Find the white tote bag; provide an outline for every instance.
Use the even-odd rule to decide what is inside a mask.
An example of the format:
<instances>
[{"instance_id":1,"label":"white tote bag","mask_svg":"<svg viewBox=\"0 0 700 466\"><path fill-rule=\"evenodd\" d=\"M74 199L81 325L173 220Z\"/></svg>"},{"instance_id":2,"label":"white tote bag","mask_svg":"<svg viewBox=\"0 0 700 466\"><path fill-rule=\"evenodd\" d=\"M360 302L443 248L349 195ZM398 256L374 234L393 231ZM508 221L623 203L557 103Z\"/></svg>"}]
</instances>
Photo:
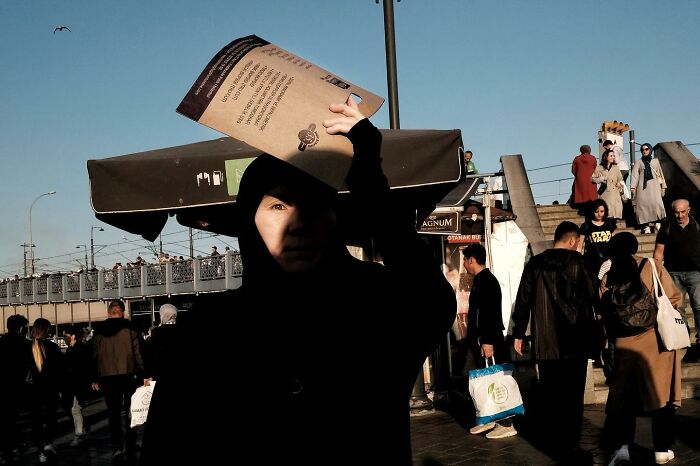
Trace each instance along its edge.
<instances>
[{"instance_id":1,"label":"white tote bag","mask_svg":"<svg viewBox=\"0 0 700 466\"><path fill-rule=\"evenodd\" d=\"M130 408L131 416L130 427L135 427L144 424L146 421L155 384L155 381L151 381L149 386L139 386L131 397L131 404Z\"/></svg>"},{"instance_id":2,"label":"white tote bag","mask_svg":"<svg viewBox=\"0 0 700 466\"><path fill-rule=\"evenodd\" d=\"M513 365L507 362L506 364L492 365L482 369L469 370L469 392L476 408L476 425L484 424L513 416L517 414L524 414L523 402L518 385L512 375L513 371Z\"/></svg>"},{"instance_id":3,"label":"white tote bag","mask_svg":"<svg viewBox=\"0 0 700 466\"><path fill-rule=\"evenodd\" d=\"M651 265L653 273L654 294L656 298L658 307L657 320L657 328L662 341L667 350L672 350L690 347L690 341L688 329L684 320L681 315L672 305L665 292L662 287L656 267L653 259L649 261Z\"/></svg>"}]
</instances>

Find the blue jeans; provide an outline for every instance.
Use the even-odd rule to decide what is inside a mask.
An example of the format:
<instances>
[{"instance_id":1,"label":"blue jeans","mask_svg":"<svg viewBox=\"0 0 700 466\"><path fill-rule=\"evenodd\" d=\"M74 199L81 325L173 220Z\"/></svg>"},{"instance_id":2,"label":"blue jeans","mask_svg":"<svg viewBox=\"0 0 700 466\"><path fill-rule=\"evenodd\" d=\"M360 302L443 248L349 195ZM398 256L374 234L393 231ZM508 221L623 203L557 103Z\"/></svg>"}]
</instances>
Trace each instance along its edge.
<instances>
[{"instance_id":1,"label":"blue jeans","mask_svg":"<svg viewBox=\"0 0 700 466\"><path fill-rule=\"evenodd\" d=\"M683 296L684 298L686 291L688 294L695 321L696 335L696 342L700 343L700 271L692 271L674 272L668 271L671 277Z\"/></svg>"}]
</instances>

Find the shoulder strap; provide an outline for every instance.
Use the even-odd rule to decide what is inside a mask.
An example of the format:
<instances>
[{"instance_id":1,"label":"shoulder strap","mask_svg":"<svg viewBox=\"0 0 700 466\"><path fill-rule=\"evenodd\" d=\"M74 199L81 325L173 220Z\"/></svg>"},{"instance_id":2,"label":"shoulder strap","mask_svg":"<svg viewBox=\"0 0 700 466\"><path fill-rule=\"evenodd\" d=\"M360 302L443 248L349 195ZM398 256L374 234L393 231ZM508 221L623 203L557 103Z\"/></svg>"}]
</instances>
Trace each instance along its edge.
<instances>
[{"instance_id":1,"label":"shoulder strap","mask_svg":"<svg viewBox=\"0 0 700 466\"><path fill-rule=\"evenodd\" d=\"M655 296L659 297L663 295L663 289L661 285L660 279L655 265L655 260L649 261L652 269L652 278Z\"/></svg>"},{"instance_id":2,"label":"shoulder strap","mask_svg":"<svg viewBox=\"0 0 700 466\"><path fill-rule=\"evenodd\" d=\"M648 258L644 257L641 261L638 268L638 270L641 274L641 272L648 260Z\"/></svg>"}]
</instances>

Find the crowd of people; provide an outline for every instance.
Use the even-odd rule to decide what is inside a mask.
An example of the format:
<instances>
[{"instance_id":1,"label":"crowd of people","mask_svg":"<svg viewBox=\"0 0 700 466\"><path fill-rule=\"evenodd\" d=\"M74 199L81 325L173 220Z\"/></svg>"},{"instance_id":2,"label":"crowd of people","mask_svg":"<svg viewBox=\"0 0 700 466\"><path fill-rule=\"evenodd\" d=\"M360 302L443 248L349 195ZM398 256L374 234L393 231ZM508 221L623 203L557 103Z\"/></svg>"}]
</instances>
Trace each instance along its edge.
<instances>
[{"instance_id":1,"label":"crowd of people","mask_svg":"<svg viewBox=\"0 0 700 466\"><path fill-rule=\"evenodd\" d=\"M59 452L55 442L57 437L59 411L64 410L72 419L75 433L67 446L76 448L82 446L90 430L84 410L90 400L103 396L106 404L114 459L127 458L135 461L137 450L135 430L130 427L128 417L131 396L139 385L147 385L172 369L172 359L168 356L175 342L173 337L178 310L171 304L161 305L159 312L160 322L146 339L125 317L125 304L117 299L109 304L105 321L94 323L94 336L90 338L90 331L84 327L72 326L64 332L65 352L50 338L51 324L47 319L37 318L29 330L29 321L18 313L7 318L7 333L0 338L0 369L3 375L3 382L0 386L0 462L19 461L24 443L19 422L20 413L26 409L30 414L32 440L38 452L38 462L44 463L56 458Z\"/></svg>"},{"instance_id":2,"label":"crowd of people","mask_svg":"<svg viewBox=\"0 0 700 466\"><path fill-rule=\"evenodd\" d=\"M430 247L416 234L414 207L390 204L388 184L381 168L381 133L362 115L351 96L346 103L329 107L336 116L324 122L327 133L345 135L353 145L354 155L347 181L354 208L367 214L366 230L384 265L355 260L348 252L337 228L341 214L336 191L290 164L263 153L245 171L237 198L244 283L240 289L200 296L185 322L177 321L177 309L167 304L160 308L160 323L146 342L125 317L124 302L111 301L106 321L94 324L94 336L88 343L79 329L69 333L70 354L64 355L48 338L50 322L37 318L28 341L26 319L12 315L7 335L0 339L0 363L4 373L13 374L0 395L3 455L13 456L17 449L16 404L6 402L21 392L29 394L34 438L41 463L55 455L56 415L60 399L75 421L74 445L79 446L89 430L81 416L85 393L105 396L114 458L136 459L135 431L123 422L134 389L156 382L140 457L141 463L221 463L222 447L243 459L264 453L268 462L290 464L411 464L408 401L424 360L448 333L456 314L456 299ZM681 351L661 348L653 326L621 330L615 290L629 290L629 296L644 297L652 293L652 268L658 270L660 282L673 304L678 306L682 290L688 289L696 314L700 280L700 231L685 199L673 202L675 221L656 226L665 216L655 204L666 184L648 145L643 145L643 158L630 169L620 164L615 147L605 149L599 167L586 145L574 162L574 202L589 214L582 228L567 220L556 228L553 247L531 258L525 266L512 313L512 350L519 355L529 354L536 363L538 384L534 433L552 447L552 456L563 464L591 464L590 453L580 448L587 361L602 353L601 329L607 340L610 390L603 443L610 449L612 465L628 460L638 412L652 415L656 464L672 461L674 409L680 406ZM504 335L499 283L486 266L486 249L476 245L464 249L464 266L475 277L470 302L466 339L475 367L491 357L503 363L511 352ZM614 233L624 199L625 178L630 173L638 221L644 230L658 229L656 259L638 258L635 235ZM473 427L469 432L495 439L518 435L512 419ZM191 337L215 321L222 324L213 337L192 342ZM350 379L361 376L373 381L373 390L359 389ZM245 427L234 436L220 426L233 422ZM469 150L465 169L476 174ZM685 244L694 244L694 253L683 254ZM213 246L210 258L221 255Z\"/></svg>"},{"instance_id":3,"label":"crowd of people","mask_svg":"<svg viewBox=\"0 0 700 466\"><path fill-rule=\"evenodd\" d=\"M603 142L604 150L600 157L600 164L591 153L591 147L585 144L580 147L580 154L574 158L571 170L574 176L574 182L572 188L571 204L584 216L592 211L592 203L599 199L605 201L608 218L614 221L623 219L625 203L632 203L637 226L643 234L651 234L657 232L666 216L666 212L663 201L667 185L664 175L658 160L653 155L653 147L647 143L641 145L641 158L635 162L630 171L625 154L619 146L614 145L612 141L607 140ZM626 185L627 176L631 173L630 186Z\"/></svg>"}]
</instances>

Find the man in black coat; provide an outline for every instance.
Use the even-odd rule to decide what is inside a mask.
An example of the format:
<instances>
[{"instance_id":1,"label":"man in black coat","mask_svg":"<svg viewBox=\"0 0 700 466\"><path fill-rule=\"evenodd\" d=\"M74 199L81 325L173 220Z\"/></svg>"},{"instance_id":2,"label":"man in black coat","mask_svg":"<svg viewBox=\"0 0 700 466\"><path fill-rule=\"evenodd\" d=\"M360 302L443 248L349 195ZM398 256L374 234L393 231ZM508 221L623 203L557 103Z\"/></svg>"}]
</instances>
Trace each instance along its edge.
<instances>
[{"instance_id":1,"label":"man in black coat","mask_svg":"<svg viewBox=\"0 0 700 466\"><path fill-rule=\"evenodd\" d=\"M475 367L485 367L485 363L490 357L499 364L510 360L503 333L504 327L501 309L502 299L501 287L497 279L486 266L486 249L480 244L471 244L462 251L466 271L474 277L469 299L469 305L467 335L468 347ZM512 424L512 419L505 419L500 421L477 425L470 429L471 435L489 431L485 436L490 439L510 437L518 434Z\"/></svg>"},{"instance_id":2,"label":"man in black coat","mask_svg":"<svg viewBox=\"0 0 700 466\"><path fill-rule=\"evenodd\" d=\"M543 408L538 418L541 422L539 432L556 451L561 460L570 463L586 462L585 454L579 447L583 409L583 402L588 358L594 338L593 290L584 265L583 256L578 252L581 238L579 228L573 222L564 221L555 230L554 246L531 259L525 266L517 295L512 319L515 352L522 355L523 344L529 321L532 345L532 357L537 364L538 376L538 387L543 400L548 406Z\"/></svg>"},{"instance_id":3,"label":"man in black coat","mask_svg":"<svg viewBox=\"0 0 700 466\"><path fill-rule=\"evenodd\" d=\"M18 421L19 411L25 406L24 399L26 391L25 384L29 368L27 355L31 353L31 342L26 338L28 327L28 320L22 315L17 314L7 317L7 334L0 339L0 459L19 461L20 431Z\"/></svg>"}]
</instances>

